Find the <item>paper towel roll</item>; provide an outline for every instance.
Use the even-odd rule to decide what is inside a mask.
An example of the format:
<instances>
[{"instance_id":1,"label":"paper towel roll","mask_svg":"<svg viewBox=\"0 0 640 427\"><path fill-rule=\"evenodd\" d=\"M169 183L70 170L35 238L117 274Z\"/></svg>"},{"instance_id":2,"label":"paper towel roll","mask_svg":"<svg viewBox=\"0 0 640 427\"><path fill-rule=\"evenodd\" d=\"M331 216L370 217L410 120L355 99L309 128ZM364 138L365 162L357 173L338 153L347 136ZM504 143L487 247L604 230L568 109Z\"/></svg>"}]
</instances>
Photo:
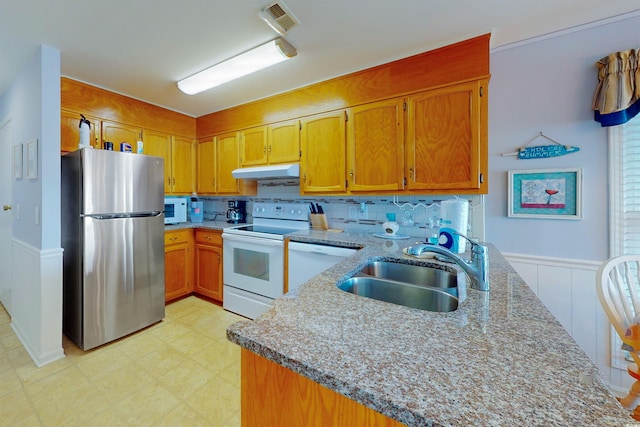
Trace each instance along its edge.
<instances>
[{"instance_id":1,"label":"paper towel roll","mask_svg":"<svg viewBox=\"0 0 640 427\"><path fill-rule=\"evenodd\" d=\"M466 249L466 240L455 234L455 232L466 235L468 223L468 200L458 199L443 200L440 204L440 216L439 245L445 247L455 253L463 253Z\"/></svg>"}]
</instances>

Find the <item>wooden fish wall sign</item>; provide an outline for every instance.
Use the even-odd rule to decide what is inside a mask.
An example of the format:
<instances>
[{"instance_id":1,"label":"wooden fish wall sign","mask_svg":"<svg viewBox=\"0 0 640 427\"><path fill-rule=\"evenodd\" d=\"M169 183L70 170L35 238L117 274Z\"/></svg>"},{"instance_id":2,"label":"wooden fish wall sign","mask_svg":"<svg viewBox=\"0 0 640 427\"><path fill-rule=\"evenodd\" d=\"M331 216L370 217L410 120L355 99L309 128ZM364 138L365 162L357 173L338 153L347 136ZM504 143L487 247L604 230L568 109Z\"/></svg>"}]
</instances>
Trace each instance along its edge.
<instances>
[{"instance_id":1,"label":"wooden fish wall sign","mask_svg":"<svg viewBox=\"0 0 640 427\"><path fill-rule=\"evenodd\" d=\"M518 159L527 159L544 158L555 157L573 153L579 151L578 147L565 146L553 145L549 145L545 146L541 146L527 147L523 148L518 151Z\"/></svg>"},{"instance_id":2,"label":"wooden fish wall sign","mask_svg":"<svg viewBox=\"0 0 640 427\"><path fill-rule=\"evenodd\" d=\"M546 158L555 157L574 153L581 150L577 147L563 145L552 139L546 136L541 132L524 147L515 152L503 153L502 156L516 156L521 160ZM553 145L527 146L540 136L554 143Z\"/></svg>"}]
</instances>

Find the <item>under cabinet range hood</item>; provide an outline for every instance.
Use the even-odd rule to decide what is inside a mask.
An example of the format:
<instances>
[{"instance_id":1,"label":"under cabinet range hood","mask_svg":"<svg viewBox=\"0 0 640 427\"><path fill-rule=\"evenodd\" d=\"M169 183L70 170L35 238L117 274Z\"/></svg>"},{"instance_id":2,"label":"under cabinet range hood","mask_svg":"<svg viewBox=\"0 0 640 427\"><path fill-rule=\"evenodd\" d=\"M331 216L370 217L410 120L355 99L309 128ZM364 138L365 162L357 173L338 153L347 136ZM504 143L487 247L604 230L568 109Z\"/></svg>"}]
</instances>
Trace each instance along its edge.
<instances>
[{"instance_id":1,"label":"under cabinet range hood","mask_svg":"<svg viewBox=\"0 0 640 427\"><path fill-rule=\"evenodd\" d=\"M233 170L232 174L234 178L245 179L265 179L288 178L299 178L299 164L280 164L282 165L261 166L257 167L241 168Z\"/></svg>"}]
</instances>

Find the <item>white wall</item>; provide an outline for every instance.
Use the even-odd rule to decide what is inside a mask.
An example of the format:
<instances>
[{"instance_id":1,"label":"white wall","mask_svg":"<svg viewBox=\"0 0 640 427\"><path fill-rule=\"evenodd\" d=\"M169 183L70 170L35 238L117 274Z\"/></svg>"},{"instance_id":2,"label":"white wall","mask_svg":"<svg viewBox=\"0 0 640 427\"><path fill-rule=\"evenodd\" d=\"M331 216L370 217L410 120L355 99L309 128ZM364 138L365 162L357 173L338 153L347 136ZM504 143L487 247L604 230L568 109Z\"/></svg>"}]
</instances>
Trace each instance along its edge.
<instances>
[{"instance_id":1,"label":"white wall","mask_svg":"<svg viewBox=\"0 0 640 427\"><path fill-rule=\"evenodd\" d=\"M489 98L489 166L490 190L486 200L486 237L503 252L602 261L608 258L607 175L607 132L593 118L591 103L597 80L596 61L612 52L638 47L640 43L640 16L560 35L531 43L494 50L491 55L491 76ZM507 218L507 170L559 168L563 167L584 167L583 198L583 219L578 221ZM519 160L515 157L502 157L501 153L512 152L523 146L540 131L562 144L580 147L579 153L549 159ZM544 140L536 140L533 145L548 145Z\"/></svg>"},{"instance_id":2,"label":"white wall","mask_svg":"<svg viewBox=\"0 0 640 427\"><path fill-rule=\"evenodd\" d=\"M23 161L23 179L12 180L13 229L12 286L12 327L36 364L41 365L64 356L62 348L62 253L60 243L60 52L43 45L37 50L6 91L0 97L0 117L10 117L12 121L12 145L23 144L33 140L38 140L38 152L37 179L29 179L26 175L26 155Z\"/></svg>"},{"instance_id":3,"label":"white wall","mask_svg":"<svg viewBox=\"0 0 640 427\"><path fill-rule=\"evenodd\" d=\"M623 395L632 380L620 365L617 347L611 344L611 329L595 294L595 273L599 264L608 258L608 185L607 130L594 121L591 103L597 80L596 61L612 52L638 47L640 43L640 17L637 13L626 19L558 34L531 42L495 49L491 54L491 77L489 97L489 159L490 191L486 198L486 238L500 249L550 310L599 367L613 390ZM584 171L582 200L583 220L552 220L507 218L507 170L559 168L580 166ZM549 159L519 160L515 157L501 157L502 153L512 152L523 146L540 131L562 144L580 147L579 153ZM536 140L533 145L548 145L544 140Z\"/></svg>"}]
</instances>

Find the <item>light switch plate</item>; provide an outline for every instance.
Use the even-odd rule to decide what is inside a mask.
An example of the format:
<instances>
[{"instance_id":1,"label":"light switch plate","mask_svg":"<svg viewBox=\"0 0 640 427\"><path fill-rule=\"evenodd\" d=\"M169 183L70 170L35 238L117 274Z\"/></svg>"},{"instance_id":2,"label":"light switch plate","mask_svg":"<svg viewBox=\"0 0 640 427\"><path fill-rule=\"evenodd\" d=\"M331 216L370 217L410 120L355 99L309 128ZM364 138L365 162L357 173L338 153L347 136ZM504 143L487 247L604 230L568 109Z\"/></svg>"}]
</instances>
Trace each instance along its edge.
<instances>
[{"instance_id":1,"label":"light switch plate","mask_svg":"<svg viewBox=\"0 0 640 427\"><path fill-rule=\"evenodd\" d=\"M348 211L348 219L351 220L357 220L358 218L358 208L355 206L349 206Z\"/></svg>"}]
</instances>

